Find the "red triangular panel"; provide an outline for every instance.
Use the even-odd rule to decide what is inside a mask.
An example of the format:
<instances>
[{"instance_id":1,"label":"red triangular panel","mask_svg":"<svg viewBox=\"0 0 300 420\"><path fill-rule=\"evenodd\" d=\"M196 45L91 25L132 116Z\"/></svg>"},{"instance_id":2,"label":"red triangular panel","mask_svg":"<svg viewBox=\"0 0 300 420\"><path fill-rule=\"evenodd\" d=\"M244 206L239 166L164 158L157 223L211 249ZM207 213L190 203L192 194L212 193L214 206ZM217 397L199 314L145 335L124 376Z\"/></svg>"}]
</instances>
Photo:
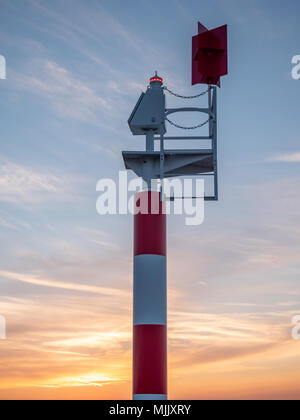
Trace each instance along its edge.
<instances>
[{"instance_id":1,"label":"red triangular panel","mask_svg":"<svg viewBox=\"0 0 300 420\"><path fill-rule=\"evenodd\" d=\"M199 34L192 38L192 85L199 83L220 85L220 77L226 75L228 72L227 45L227 25L222 26L209 31L202 25L198 23Z\"/></svg>"}]
</instances>

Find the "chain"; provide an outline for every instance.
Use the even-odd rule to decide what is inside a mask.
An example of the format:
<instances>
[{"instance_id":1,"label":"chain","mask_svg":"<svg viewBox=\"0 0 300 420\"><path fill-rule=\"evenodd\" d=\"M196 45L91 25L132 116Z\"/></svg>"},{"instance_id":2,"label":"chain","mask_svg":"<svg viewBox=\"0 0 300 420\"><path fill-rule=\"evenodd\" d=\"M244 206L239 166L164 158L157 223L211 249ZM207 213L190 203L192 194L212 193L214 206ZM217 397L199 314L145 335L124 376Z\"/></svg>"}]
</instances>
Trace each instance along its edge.
<instances>
[{"instance_id":1,"label":"chain","mask_svg":"<svg viewBox=\"0 0 300 420\"><path fill-rule=\"evenodd\" d=\"M185 96L175 93L170 90L165 86L164 89L165 90L174 96L185 99L193 99L198 98L204 95L209 92L209 89L199 94L192 96ZM190 130L200 128L207 124L209 121L209 119L203 123L199 124L195 126L189 127L181 126L171 121L167 118L166 117L166 121L170 122L169 123L177 128L181 129Z\"/></svg>"},{"instance_id":2,"label":"chain","mask_svg":"<svg viewBox=\"0 0 300 420\"><path fill-rule=\"evenodd\" d=\"M189 127L181 126L171 121L167 118L165 118L169 123L177 128L181 129L190 130L200 128L207 124L210 120L209 118L207 121L206 121L202 123L195 126Z\"/></svg>"},{"instance_id":3,"label":"chain","mask_svg":"<svg viewBox=\"0 0 300 420\"><path fill-rule=\"evenodd\" d=\"M185 99L194 99L202 96L209 92L209 89L208 89L205 91L197 95L191 96L186 96L180 95L176 93L175 93L170 90L165 86L164 89L165 90L171 94L177 97Z\"/></svg>"}]
</instances>

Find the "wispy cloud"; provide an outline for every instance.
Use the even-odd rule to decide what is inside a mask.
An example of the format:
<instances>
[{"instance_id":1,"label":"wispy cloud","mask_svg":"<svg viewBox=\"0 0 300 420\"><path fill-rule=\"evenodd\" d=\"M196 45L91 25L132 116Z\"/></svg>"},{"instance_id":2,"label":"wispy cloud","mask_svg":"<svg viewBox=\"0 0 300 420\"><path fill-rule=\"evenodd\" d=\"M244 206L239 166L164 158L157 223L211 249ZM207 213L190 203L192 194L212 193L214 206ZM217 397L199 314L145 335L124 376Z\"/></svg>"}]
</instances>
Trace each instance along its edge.
<instances>
[{"instance_id":1,"label":"wispy cloud","mask_svg":"<svg viewBox=\"0 0 300 420\"><path fill-rule=\"evenodd\" d=\"M30 275L19 273L0 270L0 276L4 277L4 278L29 284L34 285L59 289L71 290L81 292L89 293L93 293L112 296L119 296L123 295L128 296L129 292L125 290L116 289L104 287L93 286L89 285L72 283L68 282L60 282L50 279L41 277L37 275Z\"/></svg>"},{"instance_id":2,"label":"wispy cloud","mask_svg":"<svg viewBox=\"0 0 300 420\"><path fill-rule=\"evenodd\" d=\"M99 92L97 92L87 83L74 76L71 71L51 60L39 59L35 59L30 65L30 71L26 72L25 68L22 73L13 73L12 76L14 85L19 89L24 90L32 94L40 96L44 98L51 103L57 114L63 117L69 117L80 121L92 123L97 123L99 119L97 112L110 110L111 108L107 98L102 97Z\"/></svg>"},{"instance_id":3,"label":"wispy cloud","mask_svg":"<svg viewBox=\"0 0 300 420\"><path fill-rule=\"evenodd\" d=\"M122 379L118 378L104 376L97 373L93 373L87 374L81 376L69 377L65 377L57 378L47 382L46 384L41 384L35 385L35 387L44 388L54 388L77 387L83 387L90 386L101 387L109 384L113 382L122 382Z\"/></svg>"},{"instance_id":4,"label":"wispy cloud","mask_svg":"<svg viewBox=\"0 0 300 420\"><path fill-rule=\"evenodd\" d=\"M41 205L52 202L60 202L64 203L75 200L80 200L85 191L86 184L89 180L81 175L71 173L67 174L61 170L53 167L46 169L36 164L33 168L27 164L12 161L6 157L0 155L0 202L12 203L18 207L25 207L32 210L34 205ZM30 228L29 224L22 220L16 219L11 214L3 219L1 224L8 223L14 226L18 225L24 228ZM8 219L15 219L13 223Z\"/></svg>"},{"instance_id":5,"label":"wispy cloud","mask_svg":"<svg viewBox=\"0 0 300 420\"><path fill-rule=\"evenodd\" d=\"M299 163L300 161L300 152L290 152L292 153L274 155L267 160L270 162L277 162L294 163Z\"/></svg>"},{"instance_id":6,"label":"wispy cloud","mask_svg":"<svg viewBox=\"0 0 300 420\"><path fill-rule=\"evenodd\" d=\"M63 191L61 179L49 173L45 172L44 173L38 172L28 167L23 166L2 158L0 161L0 201L17 202L22 199L24 202L40 200L41 196L45 197L49 194L61 193Z\"/></svg>"},{"instance_id":7,"label":"wispy cloud","mask_svg":"<svg viewBox=\"0 0 300 420\"><path fill-rule=\"evenodd\" d=\"M15 225L12 224L6 220L0 217L0 226L3 227L15 230L17 229Z\"/></svg>"},{"instance_id":8,"label":"wispy cloud","mask_svg":"<svg viewBox=\"0 0 300 420\"><path fill-rule=\"evenodd\" d=\"M129 310L122 316L115 311L111 312L111 299L106 299L104 295L99 295L96 289L87 297L84 293L73 295L69 293L62 299L58 290L52 295L39 299L19 299L12 297L0 297L1 312L9 319L8 332L8 339L1 348L1 360L0 367L1 377L0 394L2 389L21 388L36 388L36 395L44 388L86 388L101 387L101 393L103 385L118 384L128 380L130 349L129 343L131 336ZM115 301L119 301L121 293L113 297ZM22 371L22 381L16 380ZM106 316L110 310L110 316Z\"/></svg>"}]
</instances>

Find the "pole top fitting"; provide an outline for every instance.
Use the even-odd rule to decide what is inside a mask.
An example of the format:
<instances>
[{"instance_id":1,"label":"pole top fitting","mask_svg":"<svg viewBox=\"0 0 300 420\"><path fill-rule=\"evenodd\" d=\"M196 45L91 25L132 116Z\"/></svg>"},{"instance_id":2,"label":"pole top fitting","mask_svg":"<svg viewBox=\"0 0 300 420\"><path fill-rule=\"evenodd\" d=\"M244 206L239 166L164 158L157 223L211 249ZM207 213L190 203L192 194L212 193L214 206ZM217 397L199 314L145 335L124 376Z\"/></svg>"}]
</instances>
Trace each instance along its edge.
<instances>
[{"instance_id":1,"label":"pole top fitting","mask_svg":"<svg viewBox=\"0 0 300 420\"><path fill-rule=\"evenodd\" d=\"M159 83L162 85L163 83L163 79L160 77L158 75L157 71L156 71L154 76L150 78L150 84L158 82Z\"/></svg>"}]
</instances>

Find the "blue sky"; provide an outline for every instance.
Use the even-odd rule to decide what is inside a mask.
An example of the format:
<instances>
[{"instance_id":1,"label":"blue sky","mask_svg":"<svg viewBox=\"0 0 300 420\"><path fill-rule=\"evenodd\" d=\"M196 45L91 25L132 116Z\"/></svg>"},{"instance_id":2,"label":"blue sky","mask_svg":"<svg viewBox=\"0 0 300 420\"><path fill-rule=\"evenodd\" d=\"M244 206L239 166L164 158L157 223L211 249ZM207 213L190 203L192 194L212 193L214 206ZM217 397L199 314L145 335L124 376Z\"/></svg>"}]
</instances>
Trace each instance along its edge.
<instances>
[{"instance_id":1,"label":"blue sky","mask_svg":"<svg viewBox=\"0 0 300 420\"><path fill-rule=\"evenodd\" d=\"M44 346L43 335L32 332L38 308L47 308L48 330L54 332L58 325L50 323L51 313L59 318L60 306L52 303L63 301L70 306L70 317L81 317L71 303L76 300L82 314L86 309L86 301L98 295L103 317L124 315L124 324L109 326L126 332L130 328L132 260L132 216L99 216L96 212L96 184L99 178L110 177L116 179L123 166L121 150L144 149L144 140L130 136L127 120L142 90L146 88L150 76L157 70L169 88L183 94L197 94L204 86L191 87L190 74L191 37L197 33L197 20L211 28L227 23L229 32L229 75L223 78L218 94L220 202L206 204L205 224L195 228L186 227L181 216L169 216L168 228L170 311L171 349L190 348L190 338L180 341L180 330L175 334L176 317L181 313L194 313L201 331L201 313L211 320L225 317L229 323L222 326L228 334L230 321L252 319L247 340L258 341L256 333L272 348L273 363L278 364L276 346L288 343L294 349L295 344L288 341L291 316L300 312L299 265L299 172L300 158L299 135L299 109L300 81L291 78L292 56L300 54L299 21L300 5L298 1L271 1L212 0L208 2L171 0L159 1L84 1L0 0L0 52L7 60L7 80L0 80L1 149L0 154L0 232L2 244L0 258L0 314L6 315L12 340L5 343L4 356L20 343L23 322L17 313L24 313L24 329L34 336L25 345L27 351L34 342L39 350ZM116 289L124 298L121 309L114 306ZM187 125L195 119L180 115L175 120ZM167 96L168 105L180 106L183 102ZM205 337L205 346L210 350L216 343ZM131 339L126 337L123 350L126 356ZM3 372L8 384L15 377ZM263 355L260 363L269 372ZM290 353L295 358L300 345ZM168 134L176 132L168 125ZM276 333L270 334L270 325Z\"/></svg>"}]
</instances>

